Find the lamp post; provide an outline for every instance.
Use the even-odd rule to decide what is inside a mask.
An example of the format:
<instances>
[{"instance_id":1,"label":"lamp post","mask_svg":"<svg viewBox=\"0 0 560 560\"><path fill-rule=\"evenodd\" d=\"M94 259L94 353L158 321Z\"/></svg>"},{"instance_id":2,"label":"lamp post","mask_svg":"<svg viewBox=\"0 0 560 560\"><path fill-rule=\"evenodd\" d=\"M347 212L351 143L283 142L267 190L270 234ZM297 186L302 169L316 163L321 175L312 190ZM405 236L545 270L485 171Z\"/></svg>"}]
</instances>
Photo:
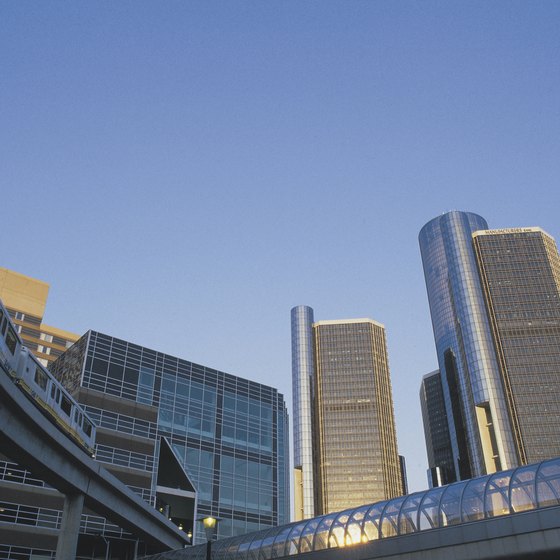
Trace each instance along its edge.
<instances>
[{"instance_id":1,"label":"lamp post","mask_svg":"<svg viewBox=\"0 0 560 560\"><path fill-rule=\"evenodd\" d=\"M211 560L211 543L216 535L217 529L218 518L210 516L197 519L202 522L204 527L205 534L207 541L206 556L206 560Z\"/></svg>"}]
</instances>

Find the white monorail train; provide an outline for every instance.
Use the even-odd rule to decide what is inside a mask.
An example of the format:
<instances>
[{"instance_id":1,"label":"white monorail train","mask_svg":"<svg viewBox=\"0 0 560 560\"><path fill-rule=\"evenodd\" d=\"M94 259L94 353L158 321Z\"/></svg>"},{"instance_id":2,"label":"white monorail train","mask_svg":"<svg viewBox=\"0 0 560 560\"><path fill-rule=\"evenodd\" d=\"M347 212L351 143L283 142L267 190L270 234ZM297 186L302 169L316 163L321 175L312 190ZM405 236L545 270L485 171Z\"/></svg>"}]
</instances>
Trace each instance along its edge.
<instances>
[{"instance_id":1,"label":"white monorail train","mask_svg":"<svg viewBox=\"0 0 560 560\"><path fill-rule=\"evenodd\" d=\"M6 309L0 300L0 366L55 425L69 437L93 456L95 440L95 425L91 419L69 393L23 344L12 322Z\"/></svg>"}]
</instances>

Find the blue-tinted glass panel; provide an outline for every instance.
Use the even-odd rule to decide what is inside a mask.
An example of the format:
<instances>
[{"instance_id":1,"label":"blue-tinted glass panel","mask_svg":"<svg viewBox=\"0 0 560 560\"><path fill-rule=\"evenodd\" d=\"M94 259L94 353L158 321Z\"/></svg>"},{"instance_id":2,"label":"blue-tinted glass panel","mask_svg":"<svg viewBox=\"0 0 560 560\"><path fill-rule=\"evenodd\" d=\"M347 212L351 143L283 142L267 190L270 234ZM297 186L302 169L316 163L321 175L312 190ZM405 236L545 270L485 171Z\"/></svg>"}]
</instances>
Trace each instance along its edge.
<instances>
[{"instance_id":1,"label":"blue-tinted glass panel","mask_svg":"<svg viewBox=\"0 0 560 560\"><path fill-rule=\"evenodd\" d=\"M137 400L138 402L148 404L152 404L154 383L155 374L154 370L145 366L140 366L140 372L138 385Z\"/></svg>"}]
</instances>

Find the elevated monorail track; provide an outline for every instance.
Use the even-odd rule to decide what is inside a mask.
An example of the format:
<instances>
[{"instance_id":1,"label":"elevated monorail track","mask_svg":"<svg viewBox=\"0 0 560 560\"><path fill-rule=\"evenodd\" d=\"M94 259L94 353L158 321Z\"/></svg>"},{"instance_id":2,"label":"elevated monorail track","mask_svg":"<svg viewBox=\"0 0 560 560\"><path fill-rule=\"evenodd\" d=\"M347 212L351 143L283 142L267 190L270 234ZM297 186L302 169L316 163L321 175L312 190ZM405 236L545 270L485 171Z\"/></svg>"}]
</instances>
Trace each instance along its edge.
<instances>
[{"instance_id":1,"label":"elevated monorail track","mask_svg":"<svg viewBox=\"0 0 560 560\"><path fill-rule=\"evenodd\" d=\"M63 518L64 531L78 531L82 504L150 544L162 550L181 548L189 542L188 537L163 515L144 501L91 457L53 423L49 421L41 411L14 382L4 367L0 364L0 449L5 455L31 471L33 475L43 480L66 496Z\"/></svg>"}]
</instances>

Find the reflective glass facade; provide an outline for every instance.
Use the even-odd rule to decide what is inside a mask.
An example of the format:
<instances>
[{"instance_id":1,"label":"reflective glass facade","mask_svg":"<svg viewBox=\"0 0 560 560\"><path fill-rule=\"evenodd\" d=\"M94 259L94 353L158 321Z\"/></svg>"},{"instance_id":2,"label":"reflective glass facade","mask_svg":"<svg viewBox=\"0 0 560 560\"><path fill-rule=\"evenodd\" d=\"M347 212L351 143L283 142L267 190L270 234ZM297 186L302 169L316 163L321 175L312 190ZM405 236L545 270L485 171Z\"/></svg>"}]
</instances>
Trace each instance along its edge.
<instances>
[{"instance_id":1,"label":"reflective glass facade","mask_svg":"<svg viewBox=\"0 0 560 560\"><path fill-rule=\"evenodd\" d=\"M313 414L314 392L314 379L315 365L313 339L313 310L307 306L298 306L291 310L292 362L293 422L294 446L294 511L295 519L303 519L315 516L314 454L313 447L313 432L314 418Z\"/></svg>"},{"instance_id":2,"label":"reflective glass facade","mask_svg":"<svg viewBox=\"0 0 560 560\"><path fill-rule=\"evenodd\" d=\"M212 545L212 558L216 560L266 560L332 548L346 547L383 539L512 514L560 505L560 458L431 489L372 504L362 505L358 507L272 529L218 542ZM205 560L206 546L198 546L188 550L179 550L152 556L149 560Z\"/></svg>"},{"instance_id":3,"label":"reflective glass facade","mask_svg":"<svg viewBox=\"0 0 560 560\"><path fill-rule=\"evenodd\" d=\"M488 228L485 220L476 214L453 211L434 219L422 228L419 239L444 397L453 454L456 479L464 479L512 467L519 463L498 361L496 355L472 242L472 232Z\"/></svg>"},{"instance_id":4,"label":"reflective glass facade","mask_svg":"<svg viewBox=\"0 0 560 560\"><path fill-rule=\"evenodd\" d=\"M520 458L522 463L530 463L560 455L560 259L554 239L539 228L514 228L516 229L478 231L473 237L488 313L490 318Z\"/></svg>"},{"instance_id":5,"label":"reflective glass facade","mask_svg":"<svg viewBox=\"0 0 560 560\"><path fill-rule=\"evenodd\" d=\"M440 372L437 370L423 377L420 393L420 398L428 458L430 487L445 484L454 480L454 464L444 399ZM435 468L440 471L434 472ZM437 475L434 481L434 474Z\"/></svg>"},{"instance_id":6,"label":"reflective glass facade","mask_svg":"<svg viewBox=\"0 0 560 560\"><path fill-rule=\"evenodd\" d=\"M169 517L176 518L175 509L182 507L176 497L196 495L197 513L190 512L190 523L195 516L213 515L220 518L219 537L237 535L286 522L289 517L288 447L288 418L283 398L276 389L95 332L90 331L55 364L55 372L76 394L98 425L96 458L126 483L154 505L170 507ZM175 496L167 486L174 486L179 468L172 472L170 465L176 460L186 475L181 491ZM162 463L164 446L170 447Z\"/></svg>"},{"instance_id":7,"label":"reflective glass facade","mask_svg":"<svg viewBox=\"0 0 560 560\"><path fill-rule=\"evenodd\" d=\"M295 518L306 518L378 499L388 498L403 494L403 484L398 453L384 327L368 319L313 322L313 312L309 307L301 306L292 310L292 331L294 402L294 434L296 465L295 504L303 504Z\"/></svg>"}]
</instances>

